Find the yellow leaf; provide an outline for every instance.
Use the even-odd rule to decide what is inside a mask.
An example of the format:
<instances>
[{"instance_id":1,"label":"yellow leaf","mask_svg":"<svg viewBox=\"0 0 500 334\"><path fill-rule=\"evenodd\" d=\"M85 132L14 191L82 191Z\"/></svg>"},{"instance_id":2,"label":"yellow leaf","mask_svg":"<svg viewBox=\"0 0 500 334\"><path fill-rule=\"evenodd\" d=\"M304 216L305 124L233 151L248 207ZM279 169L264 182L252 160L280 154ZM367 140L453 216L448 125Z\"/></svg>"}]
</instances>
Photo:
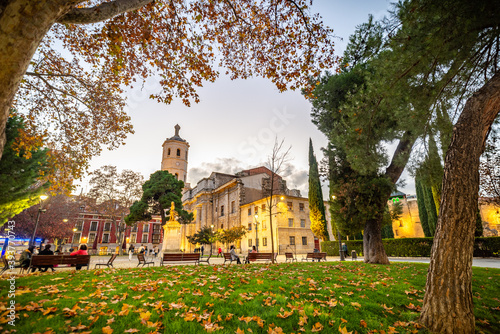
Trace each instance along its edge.
<instances>
[{"instance_id":1,"label":"yellow leaf","mask_svg":"<svg viewBox=\"0 0 500 334\"><path fill-rule=\"evenodd\" d=\"M245 332L246 331L242 330L238 327L237 331L234 333L239 334L244 334Z\"/></svg>"},{"instance_id":2,"label":"yellow leaf","mask_svg":"<svg viewBox=\"0 0 500 334\"><path fill-rule=\"evenodd\" d=\"M149 311L145 313L140 313L140 316L141 320L145 320L146 321L150 319L151 314Z\"/></svg>"},{"instance_id":3,"label":"yellow leaf","mask_svg":"<svg viewBox=\"0 0 500 334\"><path fill-rule=\"evenodd\" d=\"M111 334L113 333L113 329L111 327L107 326L105 327L103 327L102 330L103 334Z\"/></svg>"},{"instance_id":4,"label":"yellow leaf","mask_svg":"<svg viewBox=\"0 0 500 334\"><path fill-rule=\"evenodd\" d=\"M352 332L353 331L349 332L347 331L346 327L342 328L341 327L340 325L339 327L339 332L343 334L351 334Z\"/></svg>"},{"instance_id":5,"label":"yellow leaf","mask_svg":"<svg viewBox=\"0 0 500 334\"><path fill-rule=\"evenodd\" d=\"M318 332L322 330L323 330L324 326L320 323L318 321L315 325L314 323L312 330L311 328L311 332Z\"/></svg>"},{"instance_id":6,"label":"yellow leaf","mask_svg":"<svg viewBox=\"0 0 500 334\"><path fill-rule=\"evenodd\" d=\"M361 307L361 305L359 303L355 302L351 302L351 305L355 307Z\"/></svg>"}]
</instances>

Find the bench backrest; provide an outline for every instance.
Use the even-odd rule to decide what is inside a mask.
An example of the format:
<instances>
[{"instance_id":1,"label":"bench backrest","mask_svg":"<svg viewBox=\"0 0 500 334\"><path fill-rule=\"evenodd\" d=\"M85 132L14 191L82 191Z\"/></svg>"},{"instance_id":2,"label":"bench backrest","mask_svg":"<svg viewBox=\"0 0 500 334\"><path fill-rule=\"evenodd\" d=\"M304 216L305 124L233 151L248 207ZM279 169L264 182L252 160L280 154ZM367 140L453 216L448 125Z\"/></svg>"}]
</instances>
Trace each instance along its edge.
<instances>
[{"instance_id":1,"label":"bench backrest","mask_svg":"<svg viewBox=\"0 0 500 334\"><path fill-rule=\"evenodd\" d=\"M145 262L145 258L144 253L139 253L138 252L137 257L140 263L143 262Z\"/></svg>"},{"instance_id":2,"label":"bench backrest","mask_svg":"<svg viewBox=\"0 0 500 334\"><path fill-rule=\"evenodd\" d=\"M224 257L226 260L230 260L231 258L231 254L229 253L223 253Z\"/></svg>"},{"instance_id":3,"label":"bench backrest","mask_svg":"<svg viewBox=\"0 0 500 334\"><path fill-rule=\"evenodd\" d=\"M31 266L39 266L48 265L63 264L88 265L90 261L90 255L76 255L72 256L68 255L33 255L31 261Z\"/></svg>"},{"instance_id":4,"label":"bench backrest","mask_svg":"<svg viewBox=\"0 0 500 334\"><path fill-rule=\"evenodd\" d=\"M116 259L117 255L116 253L112 255L110 259L109 259L107 263L108 265L112 264L115 259Z\"/></svg>"},{"instance_id":5,"label":"bench backrest","mask_svg":"<svg viewBox=\"0 0 500 334\"><path fill-rule=\"evenodd\" d=\"M285 252L286 259L287 258L293 258L293 253Z\"/></svg>"},{"instance_id":6,"label":"bench backrest","mask_svg":"<svg viewBox=\"0 0 500 334\"><path fill-rule=\"evenodd\" d=\"M196 261L200 259L200 253L164 253L163 256L163 261Z\"/></svg>"},{"instance_id":7,"label":"bench backrest","mask_svg":"<svg viewBox=\"0 0 500 334\"><path fill-rule=\"evenodd\" d=\"M272 260L273 256L273 253L249 253L248 256L248 258L250 261L260 259L258 260L265 259Z\"/></svg>"},{"instance_id":8,"label":"bench backrest","mask_svg":"<svg viewBox=\"0 0 500 334\"><path fill-rule=\"evenodd\" d=\"M325 258L326 256L326 252L314 252L312 253L307 253L307 258L315 258L313 259L320 258Z\"/></svg>"}]
</instances>

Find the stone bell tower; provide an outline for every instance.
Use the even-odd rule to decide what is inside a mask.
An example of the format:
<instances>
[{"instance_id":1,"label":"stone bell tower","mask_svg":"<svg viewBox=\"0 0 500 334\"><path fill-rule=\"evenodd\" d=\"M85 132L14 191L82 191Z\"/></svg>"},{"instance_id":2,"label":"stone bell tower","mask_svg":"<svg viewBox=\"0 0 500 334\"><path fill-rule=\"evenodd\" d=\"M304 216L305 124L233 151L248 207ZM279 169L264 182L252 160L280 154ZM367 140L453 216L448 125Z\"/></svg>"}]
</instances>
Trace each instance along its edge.
<instances>
[{"instance_id":1,"label":"stone bell tower","mask_svg":"<svg viewBox=\"0 0 500 334\"><path fill-rule=\"evenodd\" d=\"M187 171L188 155L189 143L185 139L181 138L179 134L180 127L178 124L174 126L175 132L174 136L166 139L162 146L163 146L163 150L161 166L161 170L165 170L177 177L178 180L182 180L186 184Z\"/></svg>"}]
</instances>

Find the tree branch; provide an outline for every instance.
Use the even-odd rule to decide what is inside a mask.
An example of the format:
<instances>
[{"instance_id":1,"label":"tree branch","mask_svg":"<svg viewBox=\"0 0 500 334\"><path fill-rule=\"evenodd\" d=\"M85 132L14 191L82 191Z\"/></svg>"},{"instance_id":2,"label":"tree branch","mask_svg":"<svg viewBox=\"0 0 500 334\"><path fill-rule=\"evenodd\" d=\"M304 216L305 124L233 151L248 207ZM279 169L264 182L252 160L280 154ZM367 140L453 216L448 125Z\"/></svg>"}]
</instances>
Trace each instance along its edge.
<instances>
[{"instance_id":1,"label":"tree branch","mask_svg":"<svg viewBox=\"0 0 500 334\"><path fill-rule=\"evenodd\" d=\"M90 8L74 8L58 19L57 22L63 24L88 24L101 22L112 18L115 16L138 9L154 1L152 0L115 0L110 2L106 2Z\"/></svg>"},{"instance_id":2,"label":"tree branch","mask_svg":"<svg viewBox=\"0 0 500 334\"><path fill-rule=\"evenodd\" d=\"M398 180L402 173L405 167L410 156L411 151L416 138L412 135L410 131L406 131L403 135L394 153L390 164L386 170L385 175L389 177L390 181L395 184Z\"/></svg>"}]
</instances>

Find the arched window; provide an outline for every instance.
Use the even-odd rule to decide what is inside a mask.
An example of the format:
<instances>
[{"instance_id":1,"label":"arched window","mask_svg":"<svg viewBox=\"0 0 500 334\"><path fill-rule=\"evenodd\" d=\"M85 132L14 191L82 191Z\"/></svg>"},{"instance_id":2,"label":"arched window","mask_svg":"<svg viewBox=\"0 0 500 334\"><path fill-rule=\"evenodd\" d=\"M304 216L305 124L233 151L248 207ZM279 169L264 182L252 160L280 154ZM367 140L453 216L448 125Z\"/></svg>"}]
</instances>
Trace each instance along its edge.
<instances>
[{"instance_id":1,"label":"arched window","mask_svg":"<svg viewBox=\"0 0 500 334\"><path fill-rule=\"evenodd\" d=\"M176 172L175 176L178 181L179 178L179 174L177 173Z\"/></svg>"},{"instance_id":2,"label":"arched window","mask_svg":"<svg viewBox=\"0 0 500 334\"><path fill-rule=\"evenodd\" d=\"M179 149L177 149L177 156L179 156L180 158L181 154L181 150Z\"/></svg>"},{"instance_id":3,"label":"arched window","mask_svg":"<svg viewBox=\"0 0 500 334\"><path fill-rule=\"evenodd\" d=\"M171 153L171 149L169 147L168 149L168 155L172 154Z\"/></svg>"},{"instance_id":4,"label":"arched window","mask_svg":"<svg viewBox=\"0 0 500 334\"><path fill-rule=\"evenodd\" d=\"M224 227L223 223L222 225L221 223L221 229L225 228Z\"/></svg>"}]
</instances>

